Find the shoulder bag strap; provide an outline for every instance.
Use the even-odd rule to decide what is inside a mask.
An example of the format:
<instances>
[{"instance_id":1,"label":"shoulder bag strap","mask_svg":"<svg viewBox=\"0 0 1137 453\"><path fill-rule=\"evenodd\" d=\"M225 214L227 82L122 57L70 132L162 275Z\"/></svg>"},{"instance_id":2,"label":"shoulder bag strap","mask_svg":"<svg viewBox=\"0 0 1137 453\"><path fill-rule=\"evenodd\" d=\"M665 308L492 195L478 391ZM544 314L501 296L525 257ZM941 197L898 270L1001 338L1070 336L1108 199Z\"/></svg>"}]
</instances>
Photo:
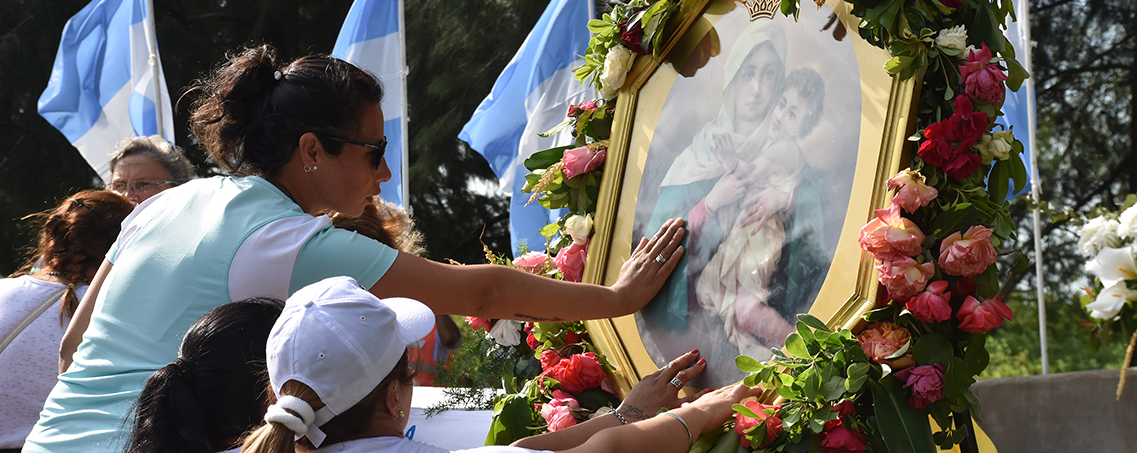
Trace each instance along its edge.
<instances>
[{"instance_id":1,"label":"shoulder bag strap","mask_svg":"<svg viewBox=\"0 0 1137 453\"><path fill-rule=\"evenodd\" d=\"M29 325L52 305L59 300L66 290L66 287L57 291L44 301L40 305L17 324L0 342L0 353Z\"/></svg>"}]
</instances>

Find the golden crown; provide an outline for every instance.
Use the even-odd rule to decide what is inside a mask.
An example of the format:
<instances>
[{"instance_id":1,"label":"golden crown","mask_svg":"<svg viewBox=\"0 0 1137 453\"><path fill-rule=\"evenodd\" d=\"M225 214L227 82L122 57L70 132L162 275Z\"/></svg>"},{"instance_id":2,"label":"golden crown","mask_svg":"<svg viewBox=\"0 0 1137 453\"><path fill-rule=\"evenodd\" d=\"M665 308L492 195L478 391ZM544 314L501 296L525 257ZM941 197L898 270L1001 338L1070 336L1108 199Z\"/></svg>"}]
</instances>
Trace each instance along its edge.
<instances>
[{"instance_id":1,"label":"golden crown","mask_svg":"<svg viewBox=\"0 0 1137 453\"><path fill-rule=\"evenodd\" d=\"M750 16L750 20L753 21L762 18L771 19L775 13L780 8L781 0L748 0L746 3Z\"/></svg>"}]
</instances>

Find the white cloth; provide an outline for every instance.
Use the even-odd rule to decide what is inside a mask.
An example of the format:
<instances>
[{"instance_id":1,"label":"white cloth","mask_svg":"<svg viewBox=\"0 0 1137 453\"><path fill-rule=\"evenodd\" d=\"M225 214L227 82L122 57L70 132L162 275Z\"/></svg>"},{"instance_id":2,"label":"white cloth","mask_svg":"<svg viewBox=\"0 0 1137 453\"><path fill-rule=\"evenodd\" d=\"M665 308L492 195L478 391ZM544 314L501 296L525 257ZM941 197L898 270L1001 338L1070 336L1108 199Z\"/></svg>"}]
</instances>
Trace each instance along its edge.
<instances>
[{"instance_id":1,"label":"white cloth","mask_svg":"<svg viewBox=\"0 0 1137 453\"><path fill-rule=\"evenodd\" d=\"M312 453L444 453L450 453L450 451L420 442L392 436L385 437L374 437L354 440L335 444L327 445L316 450ZM452 453L524 453L537 451L522 448L507 446L486 446L463 450L456 450Z\"/></svg>"},{"instance_id":2,"label":"white cloth","mask_svg":"<svg viewBox=\"0 0 1137 453\"><path fill-rule=\"evenodd\" d=\"M0 395L0 448L20 448L38 418L45 400L56 382L59 345L69 319L60 319L61 298L24 329L0 355ZM26 275L16 278L0 279L0 337L7 335L10 331L44 301L66 285L40 280ZM84 285L76 287L76 296L82 298L88 287Z\"/></svg>"}]
</instances>

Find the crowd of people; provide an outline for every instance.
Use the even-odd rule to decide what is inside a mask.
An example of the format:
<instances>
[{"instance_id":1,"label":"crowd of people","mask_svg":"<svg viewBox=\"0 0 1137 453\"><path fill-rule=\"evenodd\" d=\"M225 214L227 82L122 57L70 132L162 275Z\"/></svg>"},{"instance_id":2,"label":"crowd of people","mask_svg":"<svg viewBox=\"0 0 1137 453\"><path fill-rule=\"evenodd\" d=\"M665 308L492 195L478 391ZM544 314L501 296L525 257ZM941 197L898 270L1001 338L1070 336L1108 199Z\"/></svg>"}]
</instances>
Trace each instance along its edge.
<instances>
[{"instance_id":1,"label":"crowd of people","mask_svg":"<svg viewBox=\"0 0 1137 453\"><path fill-rule=\"evenodd\" d=\"M0 344L0 415L0 450L32 452L283 451L437 452L443 450L403 438L417 364L431 359L410 355L429 335L444 346L456 342L447 314L539 321L561 321L617 317L639 310L655 295L682 255L683 220L669 220L650 238L642 238L611 287L559 281L495 265L451 266L418 257L420 239L404 212L379 200L379 184L392 177L385 160L383 89L374 76L342 60L318 54L280 62L271 46L257 46L234 54L195 84L191 129L211 159L230 175L194 179L191 165L175 146L154 136L126 140L112 156L109 190L86 190L68 198L44 217L38 246L18 274L0 281L0 333L7 335ZM473 451L685 451L693 438L721 425L733 413L731 405L758 392L741 384L680 398L677 389L706 366L692 351L644 379L614 414L508 447L484 447ZM542 294L543 304L530 303L534 293Z\"/></svg>"}]
</instances>

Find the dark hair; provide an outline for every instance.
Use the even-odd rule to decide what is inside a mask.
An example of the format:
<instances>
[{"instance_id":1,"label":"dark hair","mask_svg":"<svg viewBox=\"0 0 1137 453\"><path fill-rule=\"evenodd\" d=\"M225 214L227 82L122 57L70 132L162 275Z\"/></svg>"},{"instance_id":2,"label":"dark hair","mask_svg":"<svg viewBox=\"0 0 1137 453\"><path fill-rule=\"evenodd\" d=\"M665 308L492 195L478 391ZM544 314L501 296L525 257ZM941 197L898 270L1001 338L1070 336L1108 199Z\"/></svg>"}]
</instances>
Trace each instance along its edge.
<instances>
[{"instance_id":1,"label":"dark hair","mask_svg":"<svg viewBox=\"0 0 1137 453\"><path fill-rule=\"evenodd\" d=\"M370 424L377 405L383 404L393 382L397 382L403 385L413 385L416 372L410 365L409 352L405 352L389 374L366 396L349 409L337 415L320 427L327 436L324 445L346 441L365 430ZM268 422L259 427L244 440L242 452L249 453L295 453L294 432L279 422ZM289 380L281 385L280 394L294 396L307 402L314 410L318 410L325 405L313 389L297 380ZM314 449L308 439L301 439L310 449Z\"/></svg>"},{"instance_id":2,"label":"dark hair","mask_svg":"<svg viewBox=\"0 0 1137 453\"><path fill-rule=\"evenodd\" d=\"M332 135L349 135L357 128L367 107L379 105L383 94L379 81L370 73L342 60L325 55L309 55L285 64L278 63L274 47L263 45L232 54L207 77L194 83L190 90L201 90L200 97L195 101L190 120L191 130L205 147L209 156L222 168L236 174L272 175L290 160L303 134L312 132L321 137ZM342 151L342 142L323 141L324 149L333 156Z\"/></svg>"},{"instance_id":3,"label":"dark hair","mask_svg":"<svg viewBox=\"0 0 1137 453\"><path fill-rule=\"evenodd\" d=\"M185 334L176 360L155 372L149 379L134 407L136 415L127 452L215 452L232 448L245 432L260 423L271 400L266 369L266 343L272 327L282 312L284 301L268 298L250 298L216 307L198 320Z\"/></svg>"},{"instance_id":4,"label":"dark hair","mask_svg":"<svg viewBox=\"0 0 1137 453\"><path fill-rule=\"evenodd\" d=\"M97 271L110 247L119 234L122 223L133 209L133 205L123 197L109 191L97 190L85 190L69 197L52 210L27 216L23 220L43 218L43 224L38 235L37 247L32 250L24 264L13 276L27 274L37 265L46 271L57 274L69 284L62 298L61 320L74 314L79 302L74 291L76 285L89 283L88 279Z\"/></svg>"},{"instance_id":5,"label":"dark hair","mask_svg":"<svg viewBox=\"0 0 1137 453\"><path fill-rule=\"evenodd\" d=\"M823 112L825 93L824 79L812 68L799 68L790 72L786 77L786 84L785 89L795 89L806 107L800 131L794 134L797 137L806 137L818 124Z\"/></svg>"},{"instance_id":6,"label":"dark hair","mask_svg":"<svg viewBox=\"0 0 1137 453\"><path fill-rule=\"evenodd\" d=\"M146 157L160 164L167 173L167 179L174 182L174 185L180 185L192 179L195 175L191 164L180 149L160 136L152 136L128 138L118 143L109 160L112 175L118 163L127 156L138 155Z\"/></svg>"},{"instance_id":7,"label":"dark hair","mask_svg":"<svg viewBox=\"0 0 1137 453\"><path fill-rule=\"evenodd\" d=\"M352 216L331 210L320 211L317 215L328 214L334 227L355 232L380 242L394 249L404 253L415 255L421 255L424 250L422 245L423 237L421 233L414 228L414 223L404 210L392 203L377 199L373 204L366 206L361 216Z\"/></svg>"}]
</instances>

